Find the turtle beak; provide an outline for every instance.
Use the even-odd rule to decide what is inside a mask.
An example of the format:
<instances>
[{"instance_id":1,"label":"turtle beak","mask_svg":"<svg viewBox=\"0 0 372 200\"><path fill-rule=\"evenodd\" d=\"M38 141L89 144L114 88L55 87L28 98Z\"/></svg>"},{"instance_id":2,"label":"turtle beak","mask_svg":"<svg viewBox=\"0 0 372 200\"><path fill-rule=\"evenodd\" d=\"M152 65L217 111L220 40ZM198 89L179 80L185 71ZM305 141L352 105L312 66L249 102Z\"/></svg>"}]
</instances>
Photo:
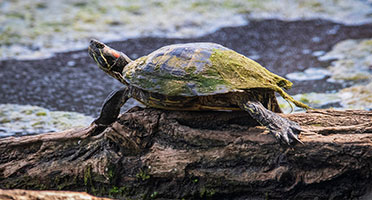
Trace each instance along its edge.
<instances>
[{"instance_id":1,"label":"turtle beak","mask_svg":"<svg viewBox=\"0 0 372 200\"><path fill-rule=\"evenodd\" d=\"M94 56L92 55L100 55L100 50L102 50L105 46L104 44L98 41L93 39L93 40L90 41L90 44L88 48L89 55L94 59Z\"/></svg>"},{"instance_id":2,"label":"turtle beak","mask_svg":"<svg viewBox=\"0 0 372 200\"><path fill-rule=\"evenodd\" d=\"M107 62L107 59L105 58L104 49L106 46L106 45L94 39L90 41L90 44L88 48L88 52L91 58L94 59L97 64L104 70L109 70L110 66Z\"/></svg>"}]
</instances>

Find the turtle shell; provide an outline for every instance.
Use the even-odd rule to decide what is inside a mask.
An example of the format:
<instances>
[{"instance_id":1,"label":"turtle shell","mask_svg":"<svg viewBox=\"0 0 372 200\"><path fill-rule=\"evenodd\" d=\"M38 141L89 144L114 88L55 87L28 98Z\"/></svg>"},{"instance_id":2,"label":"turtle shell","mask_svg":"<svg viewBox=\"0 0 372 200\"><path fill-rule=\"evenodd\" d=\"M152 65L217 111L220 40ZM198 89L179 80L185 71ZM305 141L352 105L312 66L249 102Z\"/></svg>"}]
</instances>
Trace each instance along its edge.
<instances>
[{"instance_id":1,"label":"turtle shell","mask_svg":"<svg viewBox=\"0 0 372 200\"><path fill-rule=\"evenodd\" d=\"M292 97L285 93L282 88L289 89L293 83L269 71L256 62L236 52L221 45L213 43L188 43L186 44L176 44L163 47L146 56L140 58L128 64L123 71L123 77L128 84L142 89L151 92L162 94L168 96L202 96L244 91L253 88L262 88L271 89L277 92L286 99L292 101Z\"/></svg>"}]
</instances>

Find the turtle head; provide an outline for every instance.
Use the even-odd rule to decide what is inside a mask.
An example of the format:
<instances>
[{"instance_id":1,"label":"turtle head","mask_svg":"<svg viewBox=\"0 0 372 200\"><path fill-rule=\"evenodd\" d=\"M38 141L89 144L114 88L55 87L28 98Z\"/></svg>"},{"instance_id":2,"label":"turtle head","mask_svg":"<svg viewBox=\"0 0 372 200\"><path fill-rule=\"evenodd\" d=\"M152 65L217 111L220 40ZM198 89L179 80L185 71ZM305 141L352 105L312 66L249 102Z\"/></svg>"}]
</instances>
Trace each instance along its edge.
<instances>
[{"instance_id":1,"label":"turtle head","mask_svg":"<svg viewBox=\"0 0 372 200\"><path fill-rule=\"evenodd\" d=\"M96 40L91 40L90 45L88 48L89 55L93 58L100 68L107 73L114 72L122 73L123 69L128 63L132 61L130 58L123 53L113 49L109 47L103 43Z\"/></svg>"}]
</instances>

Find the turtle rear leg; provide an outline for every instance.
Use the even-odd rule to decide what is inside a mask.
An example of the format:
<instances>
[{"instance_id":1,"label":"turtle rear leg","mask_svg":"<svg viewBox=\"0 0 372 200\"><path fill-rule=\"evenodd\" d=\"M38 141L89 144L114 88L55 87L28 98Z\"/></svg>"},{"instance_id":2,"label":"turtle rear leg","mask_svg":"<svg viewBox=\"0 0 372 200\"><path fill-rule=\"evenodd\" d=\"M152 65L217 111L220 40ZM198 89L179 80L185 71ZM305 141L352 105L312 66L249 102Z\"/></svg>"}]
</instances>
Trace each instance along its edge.
<instances>
[{"instance_id":1,"label":"turtle rear leg","mask_svg":"<svg viewBox=\"0 0 372 200\"><path fill-rule=\"evenodd\" d=\"M301 127L296 123L280 116L272 111L266 109L260 102L256 101L250 101L241 104L240 107L251 115L251 117L257 121L262 125L268 128L270 131L279 141L289 145L295 141L301 143L303 143L298 139L298 135L301 131Z\"/></svg>"},{"instance_id":2,"label":"turtle rear leg","mask_svg":"<svg viewBox=\"0 0 372 200\"><path fill-rule=\"evenodd\" d=\"M118 90L112 92L106 99L103 104L100 115L97 119L95 119L93 123L98 124L96 125L106 126L114 122L117 118L120 112L121 107L123 106L130 97L130 90L127 86Z\"/></svg>"}]
</instances>

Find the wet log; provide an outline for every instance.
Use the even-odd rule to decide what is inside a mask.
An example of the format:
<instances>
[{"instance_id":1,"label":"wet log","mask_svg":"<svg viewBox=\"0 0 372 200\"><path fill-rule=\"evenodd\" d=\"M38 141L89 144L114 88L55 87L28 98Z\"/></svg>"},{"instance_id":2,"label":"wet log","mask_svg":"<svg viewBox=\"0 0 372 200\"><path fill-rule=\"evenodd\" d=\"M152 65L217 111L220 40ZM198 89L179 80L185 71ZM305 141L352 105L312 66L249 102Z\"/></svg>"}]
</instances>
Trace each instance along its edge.
<instances>
[{"instance_id":1,"label":"wet log","mask_svg":"<svg viewBox=\"0 0 372 200\"><path fill-rule=\"evenodd\" d=\"M151 109L134 108L121 116L110 127L98 127L93 125L84 129L74 130L31 136L4 138L0 140L0 188L7 189L57 190L82 191L98 196L119 198L164 199L198 199L202 198L219 199L273 199L350 199L360 197L367 198L371 196L370 189L372 185L372 112L358 111L313 110L308 112L283 115L300 124L304 130L299 137L305 143L290 147L280 145L266 129L254 123L245 112L192 112L166 111Z\"/></svg>"}]
</instances>

